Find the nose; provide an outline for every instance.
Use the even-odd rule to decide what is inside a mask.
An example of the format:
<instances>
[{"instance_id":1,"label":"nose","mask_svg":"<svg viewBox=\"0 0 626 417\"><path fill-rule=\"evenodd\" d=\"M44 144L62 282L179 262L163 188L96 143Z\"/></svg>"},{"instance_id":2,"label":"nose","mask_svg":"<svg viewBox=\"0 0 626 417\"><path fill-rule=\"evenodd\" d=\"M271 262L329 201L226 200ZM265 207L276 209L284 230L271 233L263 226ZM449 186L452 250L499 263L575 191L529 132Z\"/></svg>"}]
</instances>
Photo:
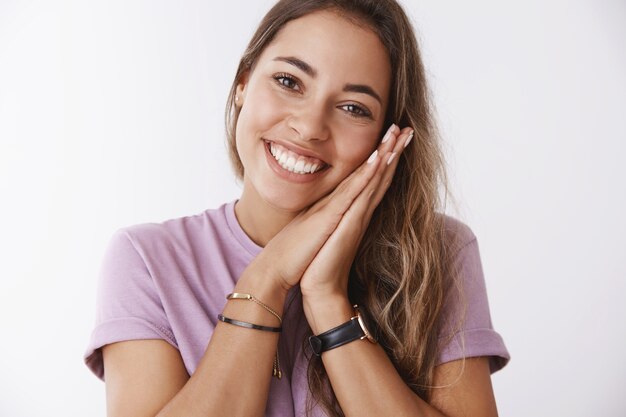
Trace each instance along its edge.
<instances>
[{"instance_id":1,"label":"nose","mask_svg":"<svg viewBox=\"0 0 626 417\"><path fill-rule=\"evenodd\" d=\"M329 116L325 107L323 104L316 104L309 102L292 109L291 114L288 120L288 126L295 131L300 139L306 141L326 141L330 135L329 122Z\"/></svg>"}]
</instances>

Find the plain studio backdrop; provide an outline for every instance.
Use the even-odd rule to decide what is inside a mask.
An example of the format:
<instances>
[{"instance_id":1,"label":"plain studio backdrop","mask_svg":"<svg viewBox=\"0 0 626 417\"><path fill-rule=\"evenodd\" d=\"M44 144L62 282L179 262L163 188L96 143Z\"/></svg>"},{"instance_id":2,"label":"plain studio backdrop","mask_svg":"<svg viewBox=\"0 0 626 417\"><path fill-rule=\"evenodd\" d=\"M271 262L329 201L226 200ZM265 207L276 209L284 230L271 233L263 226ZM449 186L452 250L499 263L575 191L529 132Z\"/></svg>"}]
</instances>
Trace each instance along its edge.
<instances>
[{"instance_id":1,"label":"plain studio backdrop","mask_svg":"<svg viewBox=\"0 0 626 417\"><path fill-rule=\"evenodd\" d=\"M94 323L97 274L107 241L118 227L195 214L239 197L241 189L233 178L226 154L223 117L225 100L239 58L257 23L273 2L251 0L166 2L162 1L0 0L0 417L105 416L104 384L89 372L81 359ZM525 2L405 0L405 5L416 26L434 96L457 204L448 211L470 225L479 241L494 325L513 356L509 365L492 377L501 417L626 416L626 301L625 222L626 60L626 3L622 0L530 0Z\"/></svg>"}]
</instances>

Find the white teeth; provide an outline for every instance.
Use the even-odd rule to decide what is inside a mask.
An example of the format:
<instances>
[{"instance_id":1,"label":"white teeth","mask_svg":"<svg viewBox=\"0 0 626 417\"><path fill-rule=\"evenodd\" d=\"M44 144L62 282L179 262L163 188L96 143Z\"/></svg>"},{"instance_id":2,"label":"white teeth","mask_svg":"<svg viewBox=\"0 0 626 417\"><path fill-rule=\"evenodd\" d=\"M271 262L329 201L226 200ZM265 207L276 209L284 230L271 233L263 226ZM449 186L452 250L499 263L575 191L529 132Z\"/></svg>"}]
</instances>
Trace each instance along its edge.
<instances>
[{"instance_id":1,"label":"white teeth","mask_svg":"<svg viewBox=\"0 0 626 417\"><path fill-rule=\"evenodd\" d=\"M315 173L321 166L321 164L314 164L299 158L297 159L287 151L280 148L272 142L270 142L270 151L281 167L291 172L302 174Z\"/></svg>"}]
</instances>

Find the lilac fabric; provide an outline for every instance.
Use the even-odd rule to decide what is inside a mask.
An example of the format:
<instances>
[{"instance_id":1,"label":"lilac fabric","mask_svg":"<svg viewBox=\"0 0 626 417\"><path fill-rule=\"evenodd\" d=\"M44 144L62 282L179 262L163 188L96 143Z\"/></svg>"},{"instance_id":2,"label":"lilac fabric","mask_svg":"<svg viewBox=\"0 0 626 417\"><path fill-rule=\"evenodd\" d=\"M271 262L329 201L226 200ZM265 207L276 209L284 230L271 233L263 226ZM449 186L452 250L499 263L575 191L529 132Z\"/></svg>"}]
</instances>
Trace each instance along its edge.
<instances>
[{"instance_id":1,"label":"lilac fabric","mask_svg":"<svg viewBox=\"0 0 626 417\"><path fill-rule=\"evenodd\" d=\"M235 200L214 209L210 209L196 215L173 219L160 223L140 224L119 229L111 239L101 267L97 303L96 324L84 356L85 363L99 378L104 379L101 346L119 341L143 339L163 339L179 350L189 375L193 374L204 353L217 322L217 316L225 306L225 295L231 292L238 278L252 260L262 249L247 236L239 224L234 212ZM507 364L509 355L500 335L493 330L476 238L465 224L446 216L446 225L458 232L462 243L455 262L462 275L465 294L464 301L450 295L444 310L438 364L466 357L489 356L492 374ZM289 291L286 301L279 350L283 379L272 378L265 416L304 416L308 386L306 376L306 360L300 344L308 327L302 308L301 294L298 285ZM454 324L463 310L463 301L468 303L463 329L455 329ZM324 416L317 407L312 415Z\"/></svg>"}]
</instances>

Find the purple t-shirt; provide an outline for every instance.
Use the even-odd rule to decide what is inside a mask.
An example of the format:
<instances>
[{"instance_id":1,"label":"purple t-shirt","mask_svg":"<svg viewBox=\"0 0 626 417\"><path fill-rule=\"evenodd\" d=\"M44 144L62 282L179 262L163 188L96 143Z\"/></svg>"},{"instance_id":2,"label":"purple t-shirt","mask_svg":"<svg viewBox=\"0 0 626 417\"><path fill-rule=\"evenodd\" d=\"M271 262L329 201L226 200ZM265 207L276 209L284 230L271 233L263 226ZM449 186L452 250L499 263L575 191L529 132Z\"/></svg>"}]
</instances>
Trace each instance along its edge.
<instances>
[{"instance_id":1,"label":"purple t-shirt","mask_svg":"<svg viewBox=\"0 0 626 417\"><path fill-rule=\"evenodd\" d=\"M232 292L238 278L253 259L262 249L249 238L238 223L234 209L236 199L215 209L209 209L199 214L155 223L140 224L119 229L111 239L101 267L98 291L96 321L85 356L85 363L99 378L104 379L101 347L114 342L142 339L163 339L179 350L189 375L193 374L203 355L216 325L217 317L226 305L225 295ZM500 335L493 329L476 238L466 225L446 215L446 226L459 233L461 243L455 262L460 269L467 308L463 330L457 331L450 342L448 326L443 326L438 364L466 357L489 356L491 373L505 366L510 357ZM304 416L308 387L306 373L307 365L302 346L303 336L308 327L303 311L299 287L295 286L288 292L283 317L283 329L278 346L283 379L272 378L265 416ZM453 323L462 312L456 297L449 297L441 319ZM324 416L320 408L315 408L313 415Z\"/></svg>"}]
</instances>

